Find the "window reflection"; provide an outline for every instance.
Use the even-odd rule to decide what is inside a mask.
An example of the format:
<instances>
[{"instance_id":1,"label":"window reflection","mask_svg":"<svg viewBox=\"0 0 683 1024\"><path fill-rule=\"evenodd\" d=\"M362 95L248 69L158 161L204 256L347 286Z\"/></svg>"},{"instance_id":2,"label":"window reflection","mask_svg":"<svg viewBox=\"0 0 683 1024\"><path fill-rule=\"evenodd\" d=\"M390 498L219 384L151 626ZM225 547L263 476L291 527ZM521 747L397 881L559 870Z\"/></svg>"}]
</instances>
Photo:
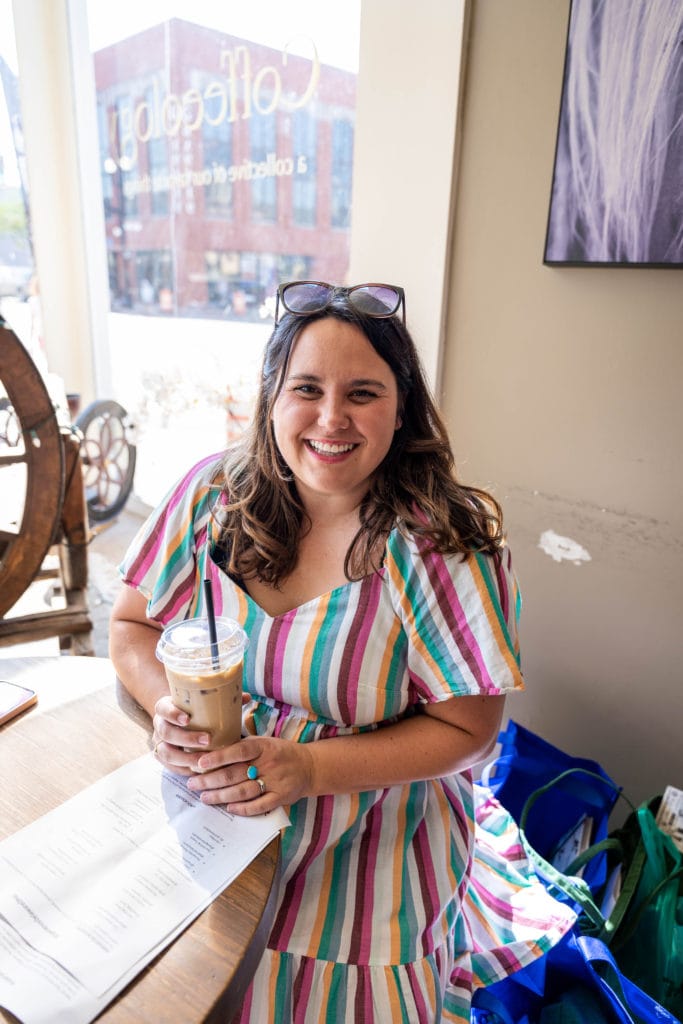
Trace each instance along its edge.
<instances>
[{"instance_id":1,"label":"window reflection","mask_svg":"<svg viewBox=\"0 0 683 1024\"><path fill-rule=\"evenodd\" d=\"M157 23L118 25L109 5L88 3L97 99L99 144L110 289L109 347L115 396L132 414L139 431L135 492L151 505L162 496L182 465L209 450L217 450L242 429L249 416L262 348L271 330L277 283L304 276L345 282L348 268L359 23L359 4L337 0L321 6L298 0L285 4L256 0L250 5L216 4L211 25L171 16L181 5L164 0ZM198 20L210 10L208 2L198 0L192 13ZM102 27L108 18L115 34L107 36ZM138 14L147 17L152 0Z\"/></svg>"},{"instance_id":2,"label":"window reflection","mask_svg":"<svg viewBox=\"0 0 683 1024\"><path fill-rule=\"evenodd\" d=\"M306 55L291 53L287 37L278 49L174 17L94 52L112 309L198 317L221 315L231 320L255 320L268 313L283 268L299 267L310 275L344 281L348 263L356 73L321 63L314 39L306 40Z\"/></svg>"}]
</instances>

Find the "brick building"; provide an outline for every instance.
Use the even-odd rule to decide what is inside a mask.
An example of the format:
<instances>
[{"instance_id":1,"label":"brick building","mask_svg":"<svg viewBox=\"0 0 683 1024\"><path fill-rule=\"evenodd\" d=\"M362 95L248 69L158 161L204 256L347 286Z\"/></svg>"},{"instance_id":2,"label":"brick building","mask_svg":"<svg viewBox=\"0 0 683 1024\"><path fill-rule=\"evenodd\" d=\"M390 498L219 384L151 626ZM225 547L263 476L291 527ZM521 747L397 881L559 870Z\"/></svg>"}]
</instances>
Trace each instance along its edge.
<instances>
[{"instance_id":1,"label":"brick building","mask_svg":"<svg viewBox=\"0 0 683 1024\"><path fill-rule=\"evenodd\" d=\"M94 53L100 148L112 306L116 309L254 319L279 280L300 276L343 281L348 261L356 82L356 74L320 64L312 40L309 58L289 54L286 39L280 51L176 18Z\"/></svg>"}]
</instances>

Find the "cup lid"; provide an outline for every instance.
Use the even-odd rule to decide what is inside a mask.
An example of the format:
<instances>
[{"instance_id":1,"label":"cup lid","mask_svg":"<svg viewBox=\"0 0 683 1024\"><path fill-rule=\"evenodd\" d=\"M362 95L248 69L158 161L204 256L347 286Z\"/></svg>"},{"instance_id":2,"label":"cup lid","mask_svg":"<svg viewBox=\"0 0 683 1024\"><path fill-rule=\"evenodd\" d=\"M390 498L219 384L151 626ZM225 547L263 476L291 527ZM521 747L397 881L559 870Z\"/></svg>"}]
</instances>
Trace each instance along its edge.
<instances>
[{"instance_id":1,"label":"cup lid","mask_svg":"<svg viewBox=\"0 0 683 1024\"><path fill-rule=\"evenodd\" d=\"M239 661L248 645L247 635L235 620L225 617L216 617L215 622L216 626L217 648L215 653L212 649L208 618L198 617L181 621L166 627L159 640L156 649L156 657L172 669L188 671L210 671L214 669L223 669Z\"/></svg>"}]
</instances>

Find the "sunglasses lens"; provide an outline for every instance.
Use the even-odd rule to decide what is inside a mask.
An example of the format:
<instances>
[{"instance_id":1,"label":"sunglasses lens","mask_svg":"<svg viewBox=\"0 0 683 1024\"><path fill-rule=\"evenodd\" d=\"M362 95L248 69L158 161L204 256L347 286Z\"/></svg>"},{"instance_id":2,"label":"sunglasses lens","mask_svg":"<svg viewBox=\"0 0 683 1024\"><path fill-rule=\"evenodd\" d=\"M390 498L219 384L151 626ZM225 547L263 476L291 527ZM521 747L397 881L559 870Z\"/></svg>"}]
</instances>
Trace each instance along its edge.
<instances>
[{"instance_id":1,"label":"sunglasses lens","mask_svg":"<svg viewBox=\"0 0 683 1024\"><path fill-rule=\"evenodd\" d=\"M393 315L400 306L400 295L394 288L383 285L364 285L351 289L348 297L358 310L369 315L383 317Z\"/></svg>"},{"instance_id":2,"label":"sunglasses lens","mask_svg":"<svg viewBox=\"0 0 683 1024\"><path fill-rule=\"evenodd\" d=\"M315 312L324 308L329 302L333 294L333 287L324 284L313 282L295 282L284 288L281 295L283 303L289 311L298 314Z\"/></svg>"}]
</instances>

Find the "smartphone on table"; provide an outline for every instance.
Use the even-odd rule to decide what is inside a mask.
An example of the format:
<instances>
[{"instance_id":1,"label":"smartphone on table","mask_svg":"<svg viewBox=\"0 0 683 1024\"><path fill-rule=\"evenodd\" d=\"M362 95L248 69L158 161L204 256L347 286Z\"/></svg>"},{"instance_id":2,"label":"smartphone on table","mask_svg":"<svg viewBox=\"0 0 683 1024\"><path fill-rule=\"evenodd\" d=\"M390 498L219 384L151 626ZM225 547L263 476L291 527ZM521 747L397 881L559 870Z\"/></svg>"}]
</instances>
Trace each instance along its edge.
<instances>
[{"instance_id":1,"label":"smartphone on table","mask_svg":"<svg viewBox=\"0 0 683 1024\"><path fill-rule=\"evenodd\" d=\"M6 680L0 680L0 726L37 703L37 694L34 690Z\"/></svg>"}]
</instances>

